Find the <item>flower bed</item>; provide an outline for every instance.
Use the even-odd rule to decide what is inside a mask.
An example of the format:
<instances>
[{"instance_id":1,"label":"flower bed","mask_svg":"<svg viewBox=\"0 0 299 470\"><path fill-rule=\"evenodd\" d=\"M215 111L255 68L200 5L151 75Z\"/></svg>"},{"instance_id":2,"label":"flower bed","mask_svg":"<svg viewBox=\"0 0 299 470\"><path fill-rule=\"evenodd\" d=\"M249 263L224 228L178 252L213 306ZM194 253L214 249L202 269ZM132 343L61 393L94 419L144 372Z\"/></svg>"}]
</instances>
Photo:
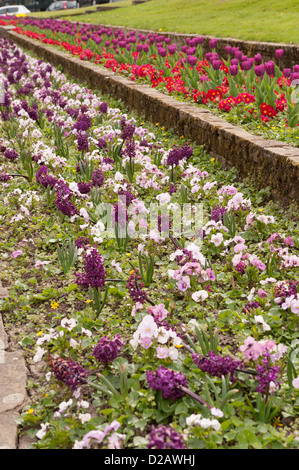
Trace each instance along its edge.
<instances>
[{"instance_id":1,"label":"flower bed","mask_svg":"<svg viewBox=\"0 0 299 470\"><path fill-rule=\"evenodd\" d=\"M154 129L120 109L121 103L110 103L93 92L69 80L51 65L26 55L10 42L1 39L1 75L5 90L1 108L0 153L1 162L0 177L3 196L0 221L7 238L2 243L3 283L10 285L10 298L2 306L5 323L22 347L28 363L38 378L32 377L31 403L23 410L19 420L22 431L33 437L33 446L39 448L132 448L169 449L298 447L298 359L296 355L298 328L298 226L296 216L284 219L278 207L261 202L267 199L267 191L256 192L238 180L235 170L224 171L203 149L159 128Z\"/></svg>"},{"instance_id":2,"label":"flower bed","mask_svg":"<svg viewBox=\"0 0 299 470\"><path fill-rule=\"evenodd\" d=\"M299 65L289 68L280 69L279 65L284 51L277 48L275 60L265 62L259 53L252 58L246 55L237 47L226 47L227 59L220 58L215 51L217 40L210 40L211 51L204 55L202 47L203 37L188 38L180 50L166 37L157 33L137 34L133 31L126 33L119 29L114 30L100 26L49 19L45 20L28 18L23 18L18 21L15 31L28 37L56 47L60 47L83 60L92 61L140 83L148 83L153 87L180 100L186 100L208 108L228 121L241 126L250 132L271 139L280 140L295 146L299 145L298 139L299 105L296 95L296 86L299 79Z\"/></svg>"}]
</instances>

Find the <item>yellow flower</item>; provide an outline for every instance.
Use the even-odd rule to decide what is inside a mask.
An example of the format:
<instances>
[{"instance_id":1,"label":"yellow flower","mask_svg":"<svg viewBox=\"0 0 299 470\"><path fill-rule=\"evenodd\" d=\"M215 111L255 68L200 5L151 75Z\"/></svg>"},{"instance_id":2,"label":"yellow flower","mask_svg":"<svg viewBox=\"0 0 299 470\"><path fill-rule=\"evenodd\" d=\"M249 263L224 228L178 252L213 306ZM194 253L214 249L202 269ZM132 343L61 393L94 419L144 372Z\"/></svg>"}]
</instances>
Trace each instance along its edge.
<instances>
[{"instance_id":1,"label":"yellow flower","mask_svg":"<svg viewBox=\"0 0 299 470\"><path fill-rule=\"evenodd\" d=\"M52 302L51 303L51 308L54 309L58 308L59 305L60 304L55 301L54 301Z\"/></svg>"},{"instance_id":2,"label":"yellow flower","mask_svg":"<svg viewBox=\"0 0 299 470\"><path fill-rule=\"evenodd\" d=\"M39 331L37 334L37 336L39 336L43 334L43 331Z\"/></svg>"},{"instance_id":3,"label":"yellow flower","mask_svg":"<svg viewBox=\"0 0 299 470\"><path fill-rule=\"evenodd\" d=\"M215 160L215 158L211 158L211 160L209 161L214 162Z\"/></svg>"},{"instance_id":4,"label":"yellow flower","mask_svg":"<svg viewBox=\"0 0 299 470\"><path fill-rule=\"evenodd\" d=\"M30 414L34 413L34 409L32 408L31 408L25 413Z\"/></svg>"},{"instance_id":5,"label":"yellow flower","mask_svg":"<svg viewBox=\"0 0 299 470\"><path fill-rule=\"evenodd\" d=\"M89 299L84 302L88 303L92 302L92 299Z\"/></svg>"}]
</instances>

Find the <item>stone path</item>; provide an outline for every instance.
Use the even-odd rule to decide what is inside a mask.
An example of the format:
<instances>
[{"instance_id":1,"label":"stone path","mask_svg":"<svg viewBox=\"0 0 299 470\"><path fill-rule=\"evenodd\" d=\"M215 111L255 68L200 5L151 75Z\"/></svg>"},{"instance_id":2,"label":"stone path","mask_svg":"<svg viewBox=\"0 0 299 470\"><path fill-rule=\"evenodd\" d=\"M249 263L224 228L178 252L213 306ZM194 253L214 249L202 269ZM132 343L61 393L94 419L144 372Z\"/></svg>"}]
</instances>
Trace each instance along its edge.
<instances>
[{"instance_id":1,"label":"stone path","mask_svg":"<svg viewBox=\"0 0 299 470\"><path fill-rule=\"evenodd\" d=\"M21 351L10 351L9 339L4 329L1 313L0 314L0 449L18 449L18 430L16 422L16 418L19 416L19 412L26 399L26 365ZM0 300L9 296L8 290L2 286L1 280L0 283Z\"/></svg>"}]
</instances>

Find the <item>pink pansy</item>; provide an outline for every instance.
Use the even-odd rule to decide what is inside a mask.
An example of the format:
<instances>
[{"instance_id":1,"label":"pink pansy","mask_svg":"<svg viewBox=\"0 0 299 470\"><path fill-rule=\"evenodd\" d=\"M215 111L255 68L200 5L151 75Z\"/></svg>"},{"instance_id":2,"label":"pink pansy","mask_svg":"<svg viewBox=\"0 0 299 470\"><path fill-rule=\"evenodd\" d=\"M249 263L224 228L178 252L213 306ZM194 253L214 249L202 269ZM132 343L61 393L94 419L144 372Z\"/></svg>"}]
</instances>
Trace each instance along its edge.
<instances>
[{"instance_id":1,"label":"pink pansy","mask_svg":"<svg viewBox=\"0 0 299 470\"><path fill-rule=\"evenodd\" d=\"M259 288L257 293L259 297L263 298L267 297L267 294L263 289Z\"/></svg>"},{"instance_id":2,"label":"pink pansy","mask_svg":"<svg viewBox=\"0 0 299 470\"><path fill-rule=\"evenodd\" d=\"M289 236L284 239L284 243L289 246L294 246L294 242L292 238Z\"/></svg>"},{"instance_id":3,"label":"pink pansy","mask_svg":"<svg viewBox=\"0 0 299 470\"><path fill-rule=\"evenodd\" d=\"M207 268L206 271L206 273L211 281L215 281L216 279L215 273L214 272L211 268Z\"/></svg>"},{"instance_id":4,"label":"pink pansy","mask_svg":"<svg viewBox=\"0 0 299 470\"><path fill-rule=\"evenodd\" d=\"M160 320L164 320L168 315L169 313L164 304L161 304L157 305L150 307L148 311L153 315L156 316L158 316Z\"/></svg>"},{"instance_id":5,"label":"pink pansy","mask_svg":"<svg viewBox=\"0 0 299 470\"><path fill-rule=\"evenodd\" d=\"M157 357L161 359L164 359L168 357L169 355L169 349L166 347L157 347L156 349Z\"/></svg>"},{"instance_id":6,"label":"pink pansy","mask_svg":"<svg viewBox=\"0 0 299 470\"><path fill-rule=\"evenodd\" d=\"M292 299L291 305L291 309L292 313L294 313L298 315L299 315L299 299L294 299L293 301Z\"/></svg>"},{"instance_id":7,"label":"pink pansy","mask_svg":"<svg viewBox=\"0 0 299 470\"><path fill-rule=\"evenodd\" d=\"M140 344L144 349L148 349L152 344L152 341L150 337L144 337L140 338Z\"/></svg>"},{"instance_id":8,"label":"pink pansy","mask_svg":"<svg viewBox=\"0 0 299 470\"><path fill-rule=\"evenodd\" d=\"M292 384L294 388L299 389L299 377L298 377L294 379L293 378Z\"/></svg>"},{"instance_id":9,"label":"pink pansy","mask_svg":"<svg viewBox=\"0 0 299 470\"><path fill-rule=\"evenodd\" d=\"M12 259L13 258L17 258L17 257L22 255L23 254L22 250L15 250L17 251L13 251L11 254Z\"/></svg>"},{"instance_id":10,"label":"pink pansy","mask_svg":"<svg viewBox=\"0 0 299 470\"><path fill-rule=\"evenodd\" d=\"M184 276L178 281L177 286L180 291L186 291L189 287L190 289L190 278L188 276Z\"/></svg>"}]
</instances>

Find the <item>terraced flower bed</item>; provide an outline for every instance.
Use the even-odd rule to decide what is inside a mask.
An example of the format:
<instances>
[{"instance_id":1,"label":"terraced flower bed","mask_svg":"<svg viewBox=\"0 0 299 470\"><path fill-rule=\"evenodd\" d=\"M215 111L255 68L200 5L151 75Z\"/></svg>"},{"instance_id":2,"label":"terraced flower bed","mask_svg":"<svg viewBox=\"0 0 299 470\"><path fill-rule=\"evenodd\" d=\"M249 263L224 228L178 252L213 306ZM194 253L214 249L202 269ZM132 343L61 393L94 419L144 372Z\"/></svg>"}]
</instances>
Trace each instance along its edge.
<instances>
[{"instance_id":1,"label":"terraced flower bed","mask_svg":"<svg viewBox=\"0 0 299 470\"><path fill-rule=\"evenodd\" d=\"M294 65L293 69L280 67L280 62L285 52L281 49L276 49L274 60L264 61L260 54L250 57L246 55L237 47L227 46L226 51L226 58L220 58L215 51L217 40L210 40L210 52L203 54L202 44L205 38L201 37L186 38L186 43L180 49L167 37L158 33L141 34L133 30L129 32L96 25L73 23L66 20L20 18L13 22L16 26L15 32L49 45L61 48L83 60L92 61L128 78L139 83L146 83L162 92L175 97L179 100L190 101L215 113L231 123L241 126L250 132L271 139L282 141L294 146L299 147L298 125L299 121L299 108L297 88L299 81L299 65Z\"/></svg>"},{"instance_id":2,"label":"terraced flower bed","mask_svg":"<svg viewBox=\"0 0 299 470\"><path fill-rule=\"evenodd\" d=\"M288 213L270 202L268 190L256 191L249 183L240 180L235 170L226 171L200 147L126 112L121 105L71 80L51 65L26 54L11 42L1 39L0 77L4 84L1 109L0 144L0 177L1 185L0 226L5 236L1 244L1 276L3 285L9 287L10 298L2 302L2 313L5 326L11 337L23 350L30 372L28 384L29 401L18 419L21 436L31 436L33 448L186 449L219 448L298 448L298 387L298 329L299 297L298 291L299 241L298 213L291 207Z\"/></svg>"}]
</instances>

